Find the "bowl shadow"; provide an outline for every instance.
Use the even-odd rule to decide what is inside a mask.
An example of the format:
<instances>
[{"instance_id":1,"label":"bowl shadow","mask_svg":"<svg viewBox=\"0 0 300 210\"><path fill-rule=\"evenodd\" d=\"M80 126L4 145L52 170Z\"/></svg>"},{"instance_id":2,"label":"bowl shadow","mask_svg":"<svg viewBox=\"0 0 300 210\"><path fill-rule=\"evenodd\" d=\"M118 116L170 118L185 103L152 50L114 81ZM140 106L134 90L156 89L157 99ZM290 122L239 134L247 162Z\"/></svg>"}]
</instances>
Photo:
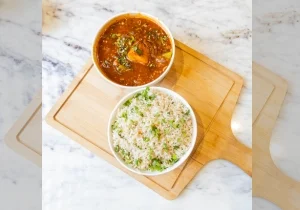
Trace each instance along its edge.
<instances>
[{"instance_id":1,"label":"bowl shadow","mask_svg":"<svg viewBox=\"0 0 300 210\"><path fill-rule=\"evenodd\" d=\"M183 71L184 64L184 60L183 53L181 50L176 47L175 48L175 56L174 61L172 65L170 70L163 80L157 85L163 87L170 89L174 89L173 88L177 82Z\"/></svg>"}]
</instances>

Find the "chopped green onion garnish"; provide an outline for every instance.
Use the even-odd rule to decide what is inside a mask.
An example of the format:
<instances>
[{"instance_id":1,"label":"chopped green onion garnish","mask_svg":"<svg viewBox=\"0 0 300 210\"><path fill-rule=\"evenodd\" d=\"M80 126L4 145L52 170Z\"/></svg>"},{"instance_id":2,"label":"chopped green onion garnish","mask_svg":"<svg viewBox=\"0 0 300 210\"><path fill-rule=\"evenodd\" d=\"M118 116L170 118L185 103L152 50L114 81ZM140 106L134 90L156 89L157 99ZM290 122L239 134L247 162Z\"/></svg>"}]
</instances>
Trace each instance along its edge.
<instances>
[{"instance_id":1,"label":"chopped green onion garnish","mask_svg":"<svg viewBox=\"0 0 300 210\"><path fill-rule=\"evenodd\" d=\"M168 146L165 142L163 145L163 149L167 151L169 150Z\"/></svg>"},{"instance_id":2,"label":"chopped green onion garnish","mask_svg":"<svg viewBox=\"0 0 300 210\"><path fill-rule=\"evenodd\" d=\"M132 100L133 99L128 99L124 104L124 106L129 106L131 104Z\"/></svg>"},{"instance_id":3,"label":"chopped green onion garnish","mask_svg":"<svg viewBox=\"0 0 300 210\"><path fill-rule=\"evenodd\" d=\"M185 111L185 115L189 115L190 114L190 110L189 109L186 113Z\"/></svg>"},{"instance_id":4,"label":"chopped green onion garnish","mask_svg":"<svg viewBox=\"0 0 300 210\"><path fill-rule=\"evenodd\" d=\"M179 149L179 146L175 146L173 147L174 149L175 150Z\"/></svg>"},{"instance_id":5,"label":"chopped green onion garnish","mask_svg":"<svg viewBox=\"0 0 300 210\"><path fill-rule=\"evenodd\" d=\"M142 55L143 53L144 52L140 49L139 49L137 45L133 46L132 48L138 55Z\"/></svg>"},{"instance_id":6,"label":"chopped green onion garnish","mask_svg":"<svg viewBox=\"0 0 300 210\"><path fill-rule=\"evenodd\" d=\"M128 119L127 112L123 112L121 117L124 118L125 118L126 121Z\"/></svg>"},{"instance_id":7,"label":"chopped green onion garnish","mask_svg":"<svg viewBox=\"0 0 300 210\"><path fill-rule=\"evenodd\" d=\"M118 144L116 147L115 145L115 149L114 147L115 152L119 152L120 149Z\"/></svg>"}]
</instances>

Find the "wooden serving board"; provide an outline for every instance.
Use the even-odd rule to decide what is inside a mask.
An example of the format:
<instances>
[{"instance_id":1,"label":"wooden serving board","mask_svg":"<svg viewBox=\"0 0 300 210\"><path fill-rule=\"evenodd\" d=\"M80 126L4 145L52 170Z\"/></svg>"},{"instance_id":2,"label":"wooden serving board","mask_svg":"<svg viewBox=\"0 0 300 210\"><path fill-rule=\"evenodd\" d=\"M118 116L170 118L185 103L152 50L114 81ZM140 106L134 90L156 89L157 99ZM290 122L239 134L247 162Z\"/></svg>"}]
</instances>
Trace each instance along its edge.
<instances>
[{"instance_id":1,"label":"wooden serving board","mask_svg":"<svg viewBox=\"0 0 300 210\"><path fill-rule=\"evenodd\" d=\"M198 126L198 133L196 146L191 158L175 170L167 174L155 177L147 177L135 174L123 168L114 158L109 148L106 131L107 131L107 125L110 114L116 104L121 97L128 93L128 90L123 89L113 86L101 78L90 59L86 65L71 84L69 88L58 101L46 117L46 121L51 125L93 152L127 173L134 178L158 193L168 199L175 199L185 187L205 164L212 160L221 159L225 159L230 161L242 168L245 172L251 175L252 171L252 151L248 148L237 141L233 135L231 129L231 117L243 85L243 81L241 77L199 53L186 46L178 41L176 41L176 50L174 63L170 71L166 77L158 86L166 87L175 91L184 97L190 104L194 110L196 115Z\"/></svg>"},{"instance_id":2,"label":"wooden serving board","mask_svg":"<svg viewBox=\"0 0 300 210\"><path fill-rule=\"evenodd\" d=\"M270 201L277 205L284 210L300 210L300 184L287 176L277 168L272 159L269 148L273 129L287 91L287 82L275 74L255 63L253 63L253 123L253 196L261 197Z\"/></svg>"},{"instance_id":3,"label":"wooden serving board","mask_svg":"<svg viewBox=\"0 0 300 210\"><path fill-rule=\"evenodd\" d=\"M9 131L6 135L4 140L9 147L17 153L29 160L38 166L42 167L42 111L42 101L41 90L35 97L17 121Z\"/></svg>"}]
</instances>

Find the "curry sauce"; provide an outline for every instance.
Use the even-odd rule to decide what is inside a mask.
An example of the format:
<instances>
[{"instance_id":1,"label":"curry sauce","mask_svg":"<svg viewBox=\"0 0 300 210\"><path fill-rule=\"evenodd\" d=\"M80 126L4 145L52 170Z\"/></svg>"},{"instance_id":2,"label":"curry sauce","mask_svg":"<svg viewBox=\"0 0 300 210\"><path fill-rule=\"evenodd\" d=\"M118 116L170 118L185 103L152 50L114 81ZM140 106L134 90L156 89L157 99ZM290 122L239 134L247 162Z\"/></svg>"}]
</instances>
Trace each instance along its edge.
<instances>
[{"instance_id":1,"label":"curry sauce","mask_svg":"<svg viewBox=\"0 0 300 210\"><path fill-rule=\"evenodd\" d=\"M172 56L172 46L169 38L163 29L155 23L147 19L131 17L133 18L125 18L117 21L108 27L104 33L100 37L96 50L97 61L101 69L106 76L113 81L119 84L127 86L138 86L146 84L158 78L165 70L169 64Z\"/></svg>"}]
</instances>

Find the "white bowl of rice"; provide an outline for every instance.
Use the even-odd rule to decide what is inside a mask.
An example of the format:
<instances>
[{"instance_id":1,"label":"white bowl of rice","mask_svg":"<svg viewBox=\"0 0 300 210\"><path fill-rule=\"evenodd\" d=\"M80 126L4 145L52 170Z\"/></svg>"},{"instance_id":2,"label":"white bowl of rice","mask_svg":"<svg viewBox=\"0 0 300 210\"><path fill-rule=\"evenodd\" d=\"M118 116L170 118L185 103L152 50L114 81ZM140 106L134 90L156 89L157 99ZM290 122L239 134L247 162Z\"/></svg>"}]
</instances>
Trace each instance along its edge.
<instances>
[{"instance_id":1,"label":"white bowl of rice","mask_svg":"<svg viewBox=\"0 0 300 210\"><path fill-rule=\"evenodd\" d=\"M120 163L124 167L133 172L141 175L152 176L161 175L170 172L182 164L190 155L195 145L197 134L197 124L195 115L192 109L186 100L178 94L171 90L160 87L147 87L132 92L121 99L112 112L108 124L108 139L110 148L115 157Z\"/></svg>"}]
</instances>

